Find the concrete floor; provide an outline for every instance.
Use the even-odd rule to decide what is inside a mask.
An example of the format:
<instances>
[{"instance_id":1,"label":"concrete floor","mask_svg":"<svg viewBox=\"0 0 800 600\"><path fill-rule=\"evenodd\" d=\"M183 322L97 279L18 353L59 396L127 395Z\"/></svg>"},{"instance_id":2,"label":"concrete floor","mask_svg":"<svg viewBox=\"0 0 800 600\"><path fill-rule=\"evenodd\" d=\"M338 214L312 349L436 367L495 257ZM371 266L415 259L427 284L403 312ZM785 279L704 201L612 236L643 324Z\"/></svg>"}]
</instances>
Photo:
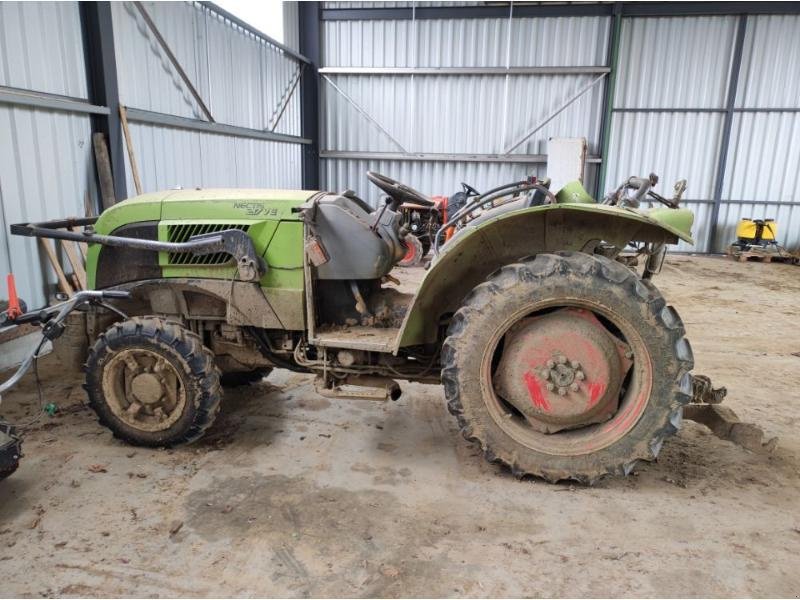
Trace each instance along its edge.
<instances>
[{"instance_id":1,"label":"concrete floor","mask_svg":"<svg viewBox=\"0 0 800 600\"><path fill-rule=\"evenodd\" d=\"M591 488L517 479L491 465L460 437L445 407L440 386L406 385L398 403L332 402L316 395L308 377L276 370L264 384L228 394L223 412L209 436L194 446L168 451L131 448L115 441L84 406L80 380L44 364L46 400L58 403L60 412L37 423L27 435L21 470L0 485L0 596L140 596L796 596L800 587L800 448L797 431L800 412L800 267L757 263L740 264L721 258L673 257L656 282L682 315L696 355L696 370L729 389L727 404L781 441L773 455L756 455L716 438L693 422L666 443L658 464L643 465L630 478L605 480ZM39 406L31 378L3 399L3 415L21 423Z\"/></svg>"}]
</instances>

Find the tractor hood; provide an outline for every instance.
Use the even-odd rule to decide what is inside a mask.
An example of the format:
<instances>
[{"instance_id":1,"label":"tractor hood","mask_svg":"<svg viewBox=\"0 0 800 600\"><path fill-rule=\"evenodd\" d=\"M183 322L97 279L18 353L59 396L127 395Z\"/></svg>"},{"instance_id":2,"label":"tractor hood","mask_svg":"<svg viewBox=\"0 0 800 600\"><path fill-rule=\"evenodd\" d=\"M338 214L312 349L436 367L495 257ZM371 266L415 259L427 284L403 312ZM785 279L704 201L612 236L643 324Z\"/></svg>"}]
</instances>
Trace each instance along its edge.
<instances>
[{"instance_id":1,"label":"tractor hood","mask_svg":"<svg viewBox=\"0 0 800 600\"><path fill-rule=\"evenodd\" d=\"M146 194L125 200L104 211L95 225L95 231L100 234L110 234L120 226L132 223L148 221L209 219L214 220L299 220L299 215L291 210L302 204L317 192L301 190L249 189L193 189L164 191Z\"/></svg>"}]
</instances>

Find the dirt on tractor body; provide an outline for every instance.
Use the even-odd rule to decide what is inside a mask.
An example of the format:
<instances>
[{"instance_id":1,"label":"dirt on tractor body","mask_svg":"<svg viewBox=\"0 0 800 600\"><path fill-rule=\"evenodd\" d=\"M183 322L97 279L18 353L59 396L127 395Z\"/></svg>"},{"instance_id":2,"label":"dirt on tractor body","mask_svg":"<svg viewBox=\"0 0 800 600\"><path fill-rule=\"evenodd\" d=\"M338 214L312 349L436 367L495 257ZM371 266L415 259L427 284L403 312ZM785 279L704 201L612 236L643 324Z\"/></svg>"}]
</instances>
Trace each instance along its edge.
<instances>
[{"instance_id":1,"label":"dirt on tractor body","mask_svg":"<svg viewBox=\"0 0 800 600\"><path fill-rule=\"evenodd\" d=\"M800 397L800 330L797 326L800 267L682 256L670 257L655 283L683 317L698 371L728 390L724 404L780 441L772 454L752 453L716 437L698 423L685 422L680 432L666 441L657 463L642 465L628 478L603 479L594 488L517 478L489 463L459 434L456 421L446 410L442 386L401 383L405 394L396 402L328 400L314 393L313 376L276 370L263 383L227 392L220 417L199 443L171 450L133 448L114 439L86 406L81 375L69 375L49 358L40 365L45 401L57 404L59 411L36 422L26 436L20 469L0 485L0 570L4 595L155 596L271 595L276 596L795 596L800 586L797 558L800 553ZM2 415L21 425L37 414L38 400L32 376L3 398ZM407 279L422 277L420 269L405 273Z\"/></svg>"}]
</instances>

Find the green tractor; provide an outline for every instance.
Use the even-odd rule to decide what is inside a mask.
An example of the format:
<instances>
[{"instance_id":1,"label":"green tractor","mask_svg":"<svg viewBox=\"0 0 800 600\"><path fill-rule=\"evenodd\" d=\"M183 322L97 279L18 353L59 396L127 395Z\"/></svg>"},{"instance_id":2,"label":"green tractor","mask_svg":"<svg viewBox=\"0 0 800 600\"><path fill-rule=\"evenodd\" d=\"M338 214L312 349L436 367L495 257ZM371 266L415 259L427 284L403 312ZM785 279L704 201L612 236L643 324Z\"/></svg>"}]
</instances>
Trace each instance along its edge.
<instances>
[{"instance_id":1,"label":"green tractor","mask_svg":"<svg viewBox=\"0 0 800 600\"><path fill-rule=\"evenodd\" d=\"M141 195L117 204L96 218L13 225L12 233L89 242L86 272L93 299L87 300L89 331L94 332L85 365L88 400L102 423L129 444L167 446L197 441L212 424L219 410L225 386L255 381L276 367L315 375L317 390L328 397L395 399L401 394L397 380L443 383L447 404L465 437L480 446L487 459L505 464L515 474L591 482L606 474L628 474L638 460L654 460L664 439L679 428L683 405L691 399L692 353L681 320L649 280L660 270L667 244L691 240L692 212L677 207L684 184L669 201L650 190L657 178L631 178L601 202L595 202L576 181L555 195L535 177L471 195L435 234L433 258L413 294L402 292L392 271L407 250L399 209L405 203L431 207L430 198L380 173L367 174L386 196L377 211L349 190L342 193L266 190L180 190ZM667 205L647 211L637 208L645 196ZM644 262L640 273L632 268L633 254Z\"/></svg>"}]
</instances>

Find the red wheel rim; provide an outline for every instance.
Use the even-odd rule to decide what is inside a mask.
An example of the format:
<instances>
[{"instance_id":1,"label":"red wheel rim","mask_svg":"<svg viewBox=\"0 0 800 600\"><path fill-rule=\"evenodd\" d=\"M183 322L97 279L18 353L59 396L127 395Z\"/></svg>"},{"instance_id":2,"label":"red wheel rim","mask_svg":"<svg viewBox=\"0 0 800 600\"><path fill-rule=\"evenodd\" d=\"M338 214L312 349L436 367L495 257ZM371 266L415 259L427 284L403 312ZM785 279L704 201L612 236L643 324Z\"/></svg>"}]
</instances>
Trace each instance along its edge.
<instances>
[{"instance_id":1,"label":"red wheel rim","mask_svg":"<svg viewBox=\"0 0 800 600\"><path fill-rule=\"evenodd\" d=\"M510 316L490 340L482 362L480 377L482 389L488 410L494 422L517 442L533 450L551 455L574 456L593 453L620 440L637 424L648 404L652 388L653 372L652 361L646 345L636 328L609 308L587 300L574 300L569 302L553 301L533 305ZM567 309L570 318L580 319L589 318L606 328L612 336L620 341L622 345L613 344L623 353L617 360L625 378L613 403L608 400L604 409L613 414L607 415L601 412L566 410L562 407L560 417L566 417L566 426L553 426L542 418L541 406L527 414L517 408L526 403L533 405L537 398L526 382L524 396L512 403L502 396L510 391L507 382L496 381L497 369L502 363L503 345L506 337L518 323L531 318L535 319ZM542 367L536 362L543 357L533 357L533 364L514 370L513 376L519 378L533 372L542 397L552 407L552 396L545 395L545 380L541 375ZM591 399L591 390L586 386L585 394ZM565 346L575 348L574 343L570 342ZM591 379L586 372L586 382Z\"/></svg>"}]
</instances>

